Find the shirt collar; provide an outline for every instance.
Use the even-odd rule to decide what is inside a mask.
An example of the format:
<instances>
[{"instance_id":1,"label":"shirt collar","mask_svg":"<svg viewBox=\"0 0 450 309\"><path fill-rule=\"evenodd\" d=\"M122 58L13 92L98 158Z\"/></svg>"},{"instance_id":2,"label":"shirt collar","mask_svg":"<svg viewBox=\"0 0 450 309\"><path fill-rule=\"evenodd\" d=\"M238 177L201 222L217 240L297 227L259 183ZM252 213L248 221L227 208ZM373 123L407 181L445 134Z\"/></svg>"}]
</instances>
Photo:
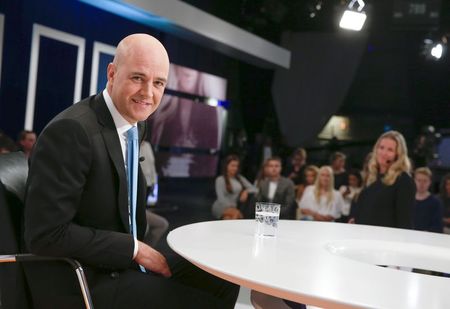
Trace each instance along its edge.
<instances>
[{"instance_id":1,"label":"shirt collar","mask_svg":"<svg viewBox=\"0 0 450 309\"><path fill-rule=\"evenodd\" d=\"M112 100L106 88L103 91L103 96L107 106L110 112L117 130L119 134L122 134L129 130L132 126L136 126L137 123L131 124L123 117L117 109Z\"/></svg>"}]
</instances>

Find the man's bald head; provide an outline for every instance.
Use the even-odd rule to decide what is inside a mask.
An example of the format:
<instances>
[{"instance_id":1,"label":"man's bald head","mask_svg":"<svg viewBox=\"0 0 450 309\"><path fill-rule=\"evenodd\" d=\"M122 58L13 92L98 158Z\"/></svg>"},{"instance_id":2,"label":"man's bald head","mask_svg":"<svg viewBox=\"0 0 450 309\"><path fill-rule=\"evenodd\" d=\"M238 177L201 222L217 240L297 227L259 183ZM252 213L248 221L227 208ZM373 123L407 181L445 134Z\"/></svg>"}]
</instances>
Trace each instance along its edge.
<instances>
[{"instance_id":1,"label":"man's bald head","mask_svg":"<svg viewBox=\"0 0 450 309\"><path fill-rule=\"evenodd\" d=\"M139 53L152 51L156 53L159 53L167 58L167 61L169 61L166 49L164 47L159 40L150 35L142 33L138 33L136 34L132 34L126 37L120 41L117 47L115 56L112 62L116 65L119 65L125 59L135 56Z\"/></svg>"},{"instance_id":2,"label":"man's bald head","mask_svg":"<svg viewBox=\"0 0 450 309\"><path fill-rule=\"evenodd\" d=\"M167 52L162 44L155 38L146 34L133 34L126 37L118 44L113 62L108 65L108 70L107 74L108 80L107 90L115 106L119 112L125 119L131 123L144 120L156 110L160 103L167 82L169 69L169 60Z\"/></svg>"}]
</instances>

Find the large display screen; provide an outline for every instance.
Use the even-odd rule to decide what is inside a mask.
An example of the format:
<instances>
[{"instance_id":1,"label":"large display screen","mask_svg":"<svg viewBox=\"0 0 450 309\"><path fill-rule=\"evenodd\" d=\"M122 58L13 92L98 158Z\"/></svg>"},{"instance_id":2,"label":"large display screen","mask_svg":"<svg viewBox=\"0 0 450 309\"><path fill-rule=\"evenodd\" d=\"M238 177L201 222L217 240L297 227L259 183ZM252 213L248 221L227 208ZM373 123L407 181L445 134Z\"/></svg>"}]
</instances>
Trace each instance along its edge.
<instances>
[{"instance_id":1,"label":"large display screen","mask_svg":"<svg viewBox=\"0 0 450 309\"><path fill-rule=\"evenodd\" d=\"M200 103L187 99L165 94L158 109L149 119L151 138L150 142L154 145L165 147L179 147L209 149L219 149L221 144L222 124L221 120L223 117L224 109L219 107L215 107Z\"/></svg>"},{"instance_id":2,"label":"large display screen","mask_svg":"<svg viewBox=\"0 0 450 309\"><path fill-rule=\"evenodd\" d=\"M148 119L149 129L149 141L156 150L156 161L157 169L160 176L171 177L212 177L216 175L218 160L218 151L221 146L226 116L226 110L220 106L210 106L208 102L224 101L226 97L226 90L227 82L223 78L171 63L167 89L170 94L165 94L157 111Z\"/></svg>"},{"instance_id":3,"label":"large display screen","mask_svg":"<svg viewBox=\"0 0 450 309\"><path fill-rule=\"evenodd\" d=\"M227 83L226 79L210 74L174 64L170 64L169 79L168 77L167 89L198 96L211 98L219 100L226 100L226 93Z\"/></svg>"}]
</instances>

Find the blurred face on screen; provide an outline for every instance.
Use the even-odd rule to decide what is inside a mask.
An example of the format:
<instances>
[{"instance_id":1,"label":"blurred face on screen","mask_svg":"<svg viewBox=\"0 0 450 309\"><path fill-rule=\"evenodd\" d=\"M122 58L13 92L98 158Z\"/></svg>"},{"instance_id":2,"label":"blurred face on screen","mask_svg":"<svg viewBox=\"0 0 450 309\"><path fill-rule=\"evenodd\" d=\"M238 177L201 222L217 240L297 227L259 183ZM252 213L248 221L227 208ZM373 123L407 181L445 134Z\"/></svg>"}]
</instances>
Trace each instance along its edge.
<instances>
[{"instance_id":1,"label":"blurred face on screen","mask_svg":"<svg viewBox=\"0 0 450 309\"><path fill-rule=\"evenodd\" d=\"M128 122L133 123L145 120L156 110L159 105L164 92L168 76L169 68L169 61L167 53L161 43L151 36L144 34L135 34L127 37L120 42L117 48L116 55L113 62L108 65L108 92L115 106L119 112Z\"/></svg>"},{"instance_id":2,"label":"blurred face on screen","mask_svg":"<svg viewBox=\"0 0 450 309\"><path fill-rule=\"evenodd\" d=\"M178 66L176 68L176 74L178 81L178 90L181 91L191 93L195 93L198 87L198 82L199 74L201 74L197 71L189 68Z\"/></svg>"}]
</instances>

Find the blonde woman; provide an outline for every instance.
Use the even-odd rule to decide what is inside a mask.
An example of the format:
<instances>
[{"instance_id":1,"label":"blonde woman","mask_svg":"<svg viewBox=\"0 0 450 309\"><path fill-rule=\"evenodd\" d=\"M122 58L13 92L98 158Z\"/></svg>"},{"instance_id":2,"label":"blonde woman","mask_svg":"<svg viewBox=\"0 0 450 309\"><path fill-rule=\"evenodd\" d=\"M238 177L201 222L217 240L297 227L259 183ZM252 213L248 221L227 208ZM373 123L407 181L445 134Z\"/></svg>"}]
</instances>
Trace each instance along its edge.
<instances>
[{"instance_id":1,"label":"blonde woman","mask_svg":"<svg viewBox=\"0 0 450 309\"><path fill-rule=\"evenodd\" d=\"M415 185L410 175L411 166L408 157L406 143L402 134L396 131L388 131L380 136L373 148L373 154L369 160L365 186L358 198L355 206L354 219L350 221L360 224L412 229L413 209L415 198Z\"/></svg>"},{"instance_id":2,"label":"blonde woman","mask_svg":"<svg viewBox=\"0 0 450 309\"><path fill-rule=\"evenodd\" d=\"M333 221L340 217L341 210L343 206L343 201L341 193L334 189L334 179L333 172L330 166L324 166L320 168L314 185L306 187L299 204L302 215L310 218L316 221Z\"/></svg>"}]
</instances>

